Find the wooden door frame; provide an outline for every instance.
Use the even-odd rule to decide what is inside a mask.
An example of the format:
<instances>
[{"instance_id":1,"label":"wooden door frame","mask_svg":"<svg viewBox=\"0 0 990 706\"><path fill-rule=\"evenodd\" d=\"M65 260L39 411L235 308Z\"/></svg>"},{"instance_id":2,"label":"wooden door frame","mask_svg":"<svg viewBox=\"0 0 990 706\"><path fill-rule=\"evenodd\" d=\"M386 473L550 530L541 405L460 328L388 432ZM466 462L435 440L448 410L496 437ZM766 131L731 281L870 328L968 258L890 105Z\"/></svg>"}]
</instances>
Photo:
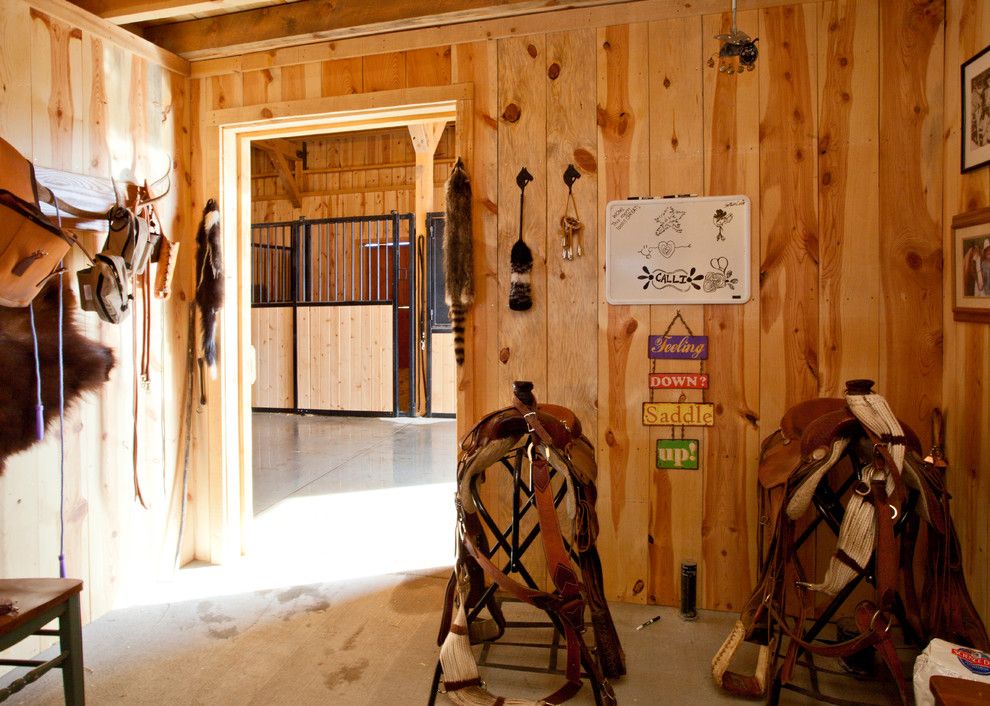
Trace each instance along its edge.
<instances>
[{"instance_id":1,"label":"wooden door frame","mask_svg":"<svg viewBox=\"0 0 990 706\"><path fill-rule=\"evenodd\" d=\"M206 457L206 468L197 473L199 490L196 501L207 506L196 513L196 558L214 563L229 563L246 551L252 515L251 383L252 379L250 296L250 145L255 140L403 126L442 119L454 120L458 127L455 136L456 151L470 166L471 120L473 109L473 83L459 84L290 101L205 112L203 117L199 163L202 188L197 202L204 205L208 198L216 198L220 207L226 302L218 317L218 378L206 381L208 399L217 402L206 405L205 419L196 430L196 444L201 450L197 458Z\"/></svg>"}]
</instances>

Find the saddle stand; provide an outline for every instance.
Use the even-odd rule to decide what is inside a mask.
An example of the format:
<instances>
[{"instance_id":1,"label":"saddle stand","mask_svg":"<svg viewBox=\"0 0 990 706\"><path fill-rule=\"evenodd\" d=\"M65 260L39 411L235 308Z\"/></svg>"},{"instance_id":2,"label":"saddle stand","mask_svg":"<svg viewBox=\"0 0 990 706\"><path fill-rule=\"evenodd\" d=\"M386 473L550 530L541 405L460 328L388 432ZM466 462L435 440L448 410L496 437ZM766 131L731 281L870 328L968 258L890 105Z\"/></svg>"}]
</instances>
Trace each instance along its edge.
<instances>
[{"instance_id":1,"label":"saddle stand","mask_svg":"<svg viewBox=\"0 0 990 706\"><path fill-rule=\"evenodd\" d=\"M501 702L483 688L470 645L483 642L482 661L487 660L487 648L503 635L506 627L553 626L554 631L549 669L521 669L556 673L556 655L562 639L566 645L566 684L544 700L524 703L562 703L580 690L582 676L590 679L597 706L611 706L617 702L607 679L624 673L624 658L602 591L600 563L593 542L598 529L594 513L594 451L580 433L580 424L569 410L551 405L536 406L531 383L515 383L516 406L490 414L462 441L458 470L458 559L448 586L438 641L441 647L428 702L432 706L442 681L447 698L458 704L491 704ZM500 469L511 477L511 518L503 530L483 501L481 487L488 473ZM550 623L506 623L496 592L500 588L513 599L545 610ZM539 537L554 590L544 591L523 559ZM586 607L590 609L595 646L594 650L584 643ZM499 551L507 557L500 567L495 564ZM523 521L535 514L533 525L526 530ZM518 669L510 665L487 664L493 668ZM485 609L491 618L480 617ZM528 466L529 480L523 476Z\"/></svg>"},{"instance_id":2,"label":"saddle stand","mask_svg":"<svg viewBox=\"0 0 990 706\"><path fill-rule=\"evenodd\" d=\"M896 417L885 400L872 391L872 380L849 380L845 399L818 399L797 404L785 413L780 428L763 442L759 469L761 521L766 525L757 542L762 574L732 631L711 661L715 684L735 694L752 697L766 695L768 704L777 704L783 687L834 705L858 703L821 694L814 657L837 658L848 668L873 647L888 668L904 705L911 702L910 690L889 632L896 622L908 642L921 646L933 637L985 649L988 636L971 600L963 578L958 541L952 524L942 462L940 450L923 460L917 435ZM838 537L826 574L816 582L801 561L800 550L823 523ZM820 634L865 579L874 589L872 599L859 602L854 611L855 630L837 640L825 640ZM760 646L760 656L753 676L728 670L731 659L744 639ZM791 676L798 663L810 669L811 691L791 683ZM916 542L923 528L927 546L925 562L915 560ZM824 608L816 608L815 596L830 597Z\"/></svg>"}]
</instances>

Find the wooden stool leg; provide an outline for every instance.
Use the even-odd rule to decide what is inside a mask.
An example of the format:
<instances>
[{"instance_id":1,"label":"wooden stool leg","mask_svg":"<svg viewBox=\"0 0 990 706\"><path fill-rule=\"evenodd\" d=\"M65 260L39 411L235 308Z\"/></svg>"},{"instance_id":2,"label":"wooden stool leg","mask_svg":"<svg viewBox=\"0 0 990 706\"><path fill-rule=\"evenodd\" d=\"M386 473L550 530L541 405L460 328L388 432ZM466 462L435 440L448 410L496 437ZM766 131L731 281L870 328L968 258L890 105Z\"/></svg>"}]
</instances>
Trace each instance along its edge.
<instances>
[{"instance_id":1,"label":"wooden stool leg","mask_svg":"<svg viewBox=\"0 0 990 706\"><path fill-rule=\"evenodd\" d=\"M68 652L68 657L62 666L62 673L65 702L67 706L84 706L85 701L80 603L80 595L76 593L69 597L65 613L59 618L60 647L63 653Z\"/></svg>"}]
</instances>

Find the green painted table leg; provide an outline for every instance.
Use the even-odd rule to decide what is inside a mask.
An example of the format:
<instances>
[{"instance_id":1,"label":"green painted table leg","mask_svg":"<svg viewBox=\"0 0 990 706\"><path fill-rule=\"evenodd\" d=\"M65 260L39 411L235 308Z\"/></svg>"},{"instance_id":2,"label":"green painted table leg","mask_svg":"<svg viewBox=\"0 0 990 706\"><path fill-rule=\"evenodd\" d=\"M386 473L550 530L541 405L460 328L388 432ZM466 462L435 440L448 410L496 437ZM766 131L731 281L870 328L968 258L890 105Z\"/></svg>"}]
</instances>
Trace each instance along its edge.
<instances>
[{"instance_id":1,"label":"green painted table leg","mask_svg":"<svg viewBox=\"0 0 990 706\"><path fill-rule=\"evenodd\" d=\"M85 700L80 602L80 595L76 593L69 597L67 606L59 621L60 645L61 650L68 653L67 658L62 667L65 702L67 706L84 706Z\"/></svg>"}]
</instances>

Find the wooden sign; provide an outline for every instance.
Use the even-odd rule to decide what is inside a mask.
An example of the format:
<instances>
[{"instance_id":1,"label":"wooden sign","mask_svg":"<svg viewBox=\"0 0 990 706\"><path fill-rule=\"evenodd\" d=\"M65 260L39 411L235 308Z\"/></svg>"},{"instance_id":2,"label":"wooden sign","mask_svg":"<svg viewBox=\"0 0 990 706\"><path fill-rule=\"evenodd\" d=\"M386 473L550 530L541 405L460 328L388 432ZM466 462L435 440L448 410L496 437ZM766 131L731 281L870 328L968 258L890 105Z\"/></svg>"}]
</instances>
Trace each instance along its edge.
<instances>
[{"instance_id":1,"label":"wooden sign","mask_svg":"<svg viewBox=\"0 0 990 706\"><path fill-rule=\"evenodd\" d=\"M605 214L605 296L609 304L743 304L750 298L750 200L744 195L623 200L608 202Z\"/></svg>"},{"instance_id":2,"label":"wooden sign","mask_svg":"<svg viewBox=\"0 0 990 706\"><path fill-rule=\"evenodd\" d=\"M676 469L697 470L699 466L699 442L695 439L657 439L656 465L657 469Z\"/></svg>"},{"instance_id":3,"label":"wooden sign","mask_svg":"<svg viewBox=\"0 0 990 706\"><path fill-rule=\"evenodd\" d=\"M680 359L697 360L708 359L708 336L671 335L650 335L649 340L649 359Z\"/></svg>"},{"instance_id":4,"label":"wooden sign","mask_svg":"<svg viewBox=\"0 0 990 706\"><path fill-rule=\"evenodd\" d=\"M708 389L709 386L708 375L700 373L684 373L673 372L669 373L653 373L649 374L649 389Z\"/></svg>"},{"instance_id":5,"label":"wooden sign","mask_svg":"<svg viewBox=\"0 0 990 706\"><path fill-rule=\"evenodd\" d=\"M643 406L643 424L649 426L714 426L714 403L664 403L645 402Z\"/></svg>"}]
</instances>

